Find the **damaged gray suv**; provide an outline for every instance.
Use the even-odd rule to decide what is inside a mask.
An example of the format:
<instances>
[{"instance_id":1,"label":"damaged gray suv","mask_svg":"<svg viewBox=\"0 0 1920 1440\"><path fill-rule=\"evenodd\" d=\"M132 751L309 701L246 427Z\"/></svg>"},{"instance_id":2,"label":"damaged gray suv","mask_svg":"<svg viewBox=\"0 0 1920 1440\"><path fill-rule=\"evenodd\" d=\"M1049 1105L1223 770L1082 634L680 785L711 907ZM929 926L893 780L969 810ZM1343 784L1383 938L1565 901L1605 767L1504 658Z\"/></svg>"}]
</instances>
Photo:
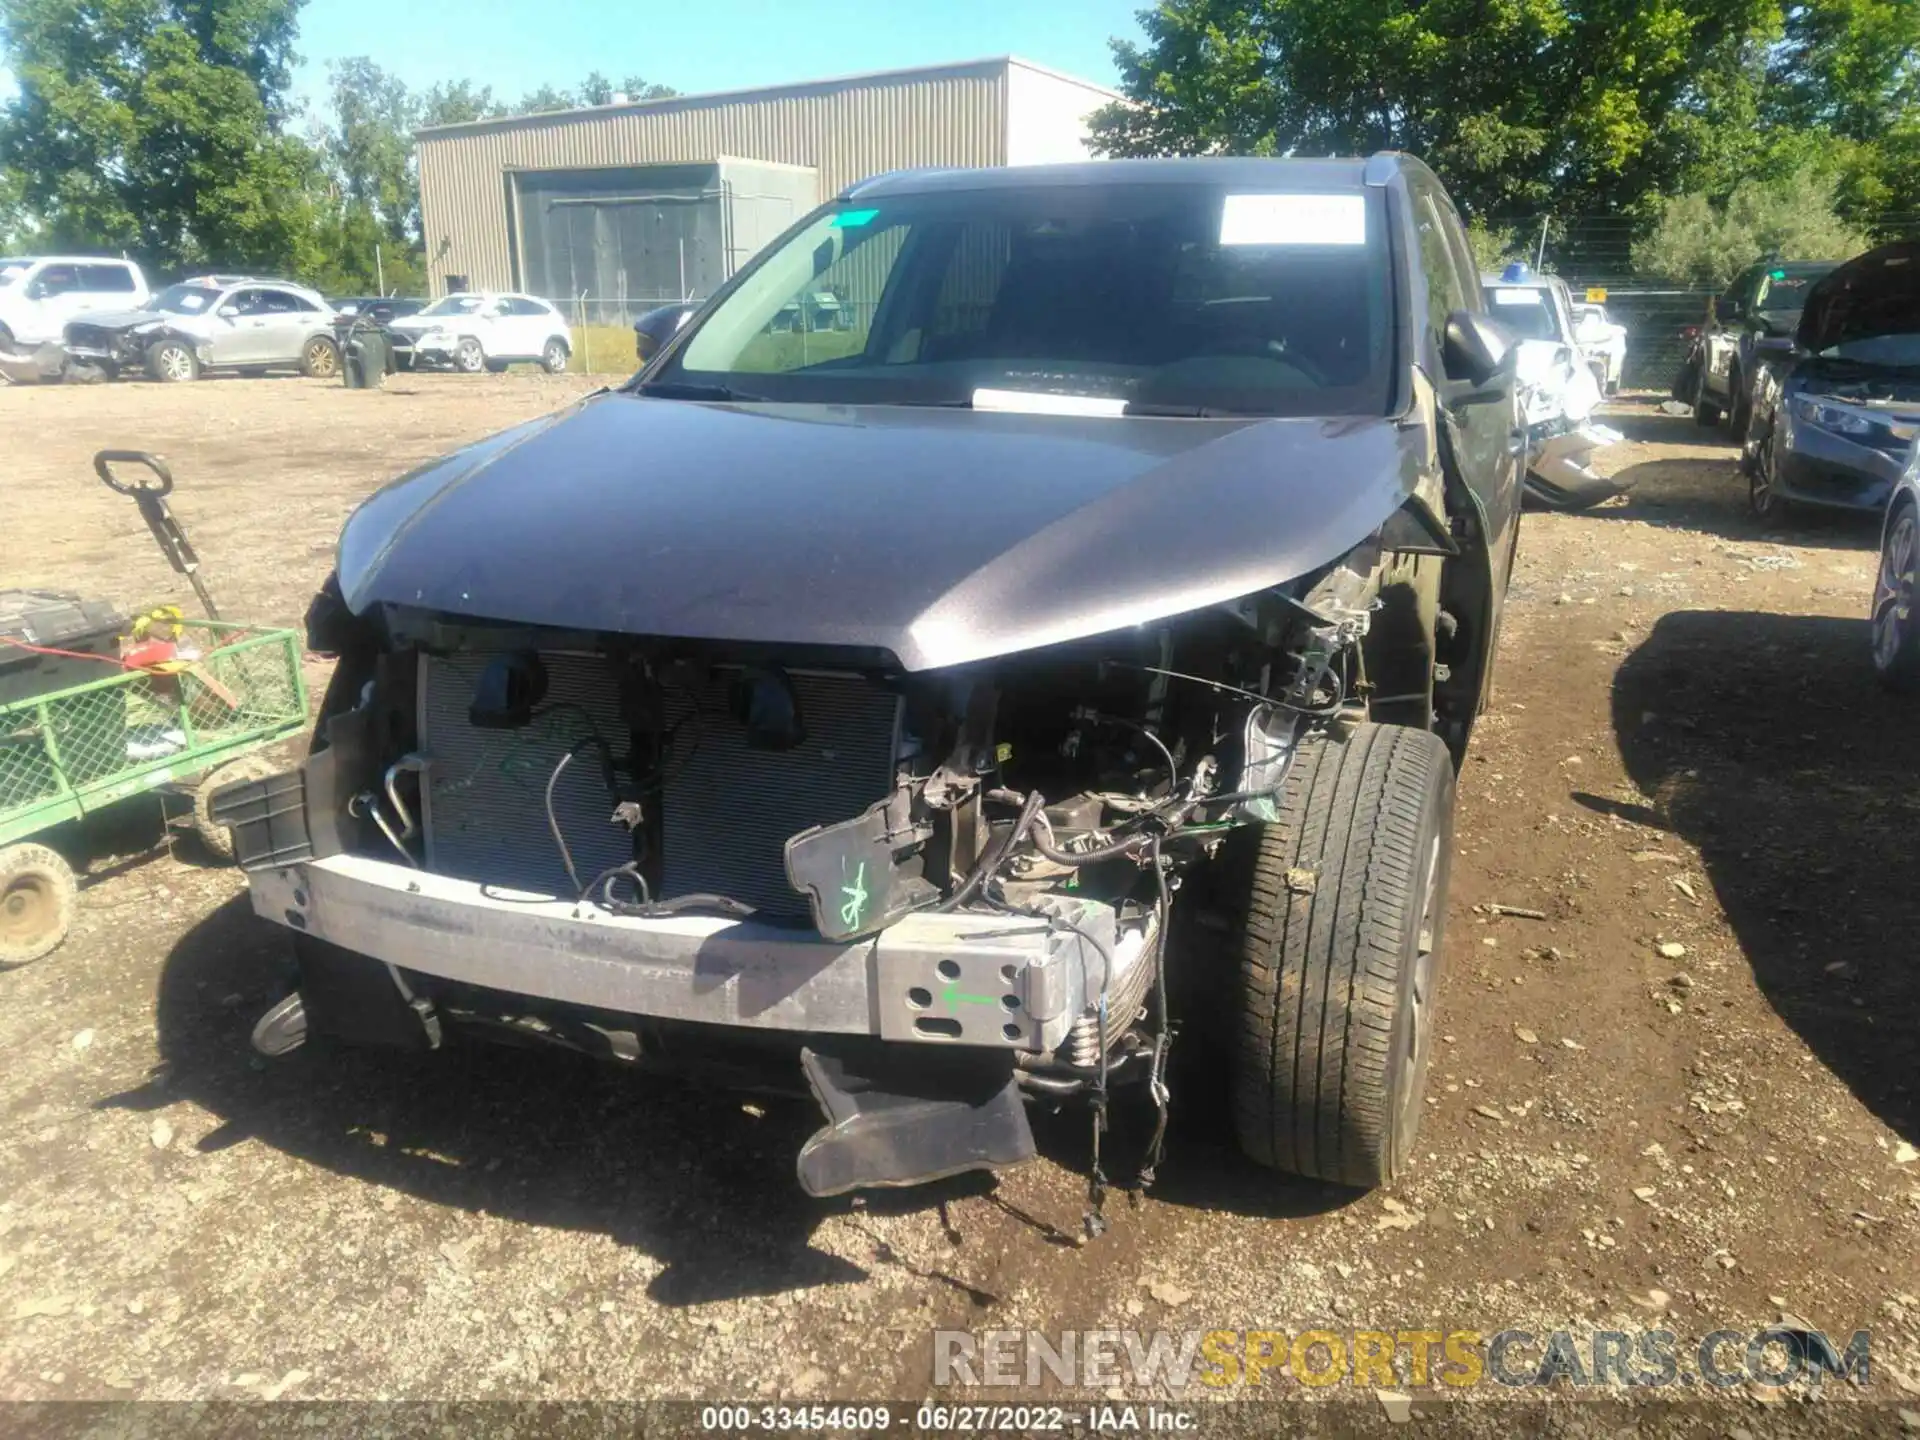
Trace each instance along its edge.
<instances>
[{"instance_id":1,"label":"damaged gray suv","mask_svg":"<svg viewBox=\"0 0 1920 1440\"><path fill-rule=\"evenodd\" d=\"M1260 1165L1356 1186L1388 1182L1407 1164L1422 1101L1446 898L1455 771L1485 700L1519 517L1510 337L1489 321L1461 221L1431 172L1407 156L1359 161L1179 160L889 175L854 187L797 224L725 284L632 382L423 466L371 497L349 521L309 623L313 648L339 657L309 757L297 771L221 792L259 915L292 931L299 988L259 1022L255 1045L277 1054L309 1035L427 1049L499 1035L814 1095L825 1118L797 1159L801 1185L822 1195L1016 1163L1035 1153L1025 1102L1086 1103L1097 1140L1114 1092L1134 1086L1147 1173L1162 1155L1175 1039L1221 1057L1240 1147ZM830 294L834 324L794 327L788 315Z\"/></svg>"}]
</instances>

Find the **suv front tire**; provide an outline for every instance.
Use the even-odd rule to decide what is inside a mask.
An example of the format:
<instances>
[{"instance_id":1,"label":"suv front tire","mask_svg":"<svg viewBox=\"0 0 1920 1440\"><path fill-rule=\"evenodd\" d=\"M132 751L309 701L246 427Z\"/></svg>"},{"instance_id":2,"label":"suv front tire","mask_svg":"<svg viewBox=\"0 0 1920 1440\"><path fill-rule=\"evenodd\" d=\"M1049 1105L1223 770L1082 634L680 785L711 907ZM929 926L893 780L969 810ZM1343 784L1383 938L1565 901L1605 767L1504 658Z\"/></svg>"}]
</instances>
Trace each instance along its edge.
<instances>
[{"instance_id":1,"label":"suv front tire","mask_svg":"<svg viewBox=\"0 0 1920 1440\"><path fill-rule=\"evenodd\" d=\"M1362 723L1345 739L1310 739L1297 757L1286 784L1279 821L1229 837L1241 846L1226 892L1237 912L1238 1026L1231 1078L1231 1103L1239 1147L1261 1165L1344 1185L1372 1187L1390 1183L1405 1167L1421 1117L1451 851L1454 775L1448 748L1429 731Z\"/></svg>"}]
</instances>

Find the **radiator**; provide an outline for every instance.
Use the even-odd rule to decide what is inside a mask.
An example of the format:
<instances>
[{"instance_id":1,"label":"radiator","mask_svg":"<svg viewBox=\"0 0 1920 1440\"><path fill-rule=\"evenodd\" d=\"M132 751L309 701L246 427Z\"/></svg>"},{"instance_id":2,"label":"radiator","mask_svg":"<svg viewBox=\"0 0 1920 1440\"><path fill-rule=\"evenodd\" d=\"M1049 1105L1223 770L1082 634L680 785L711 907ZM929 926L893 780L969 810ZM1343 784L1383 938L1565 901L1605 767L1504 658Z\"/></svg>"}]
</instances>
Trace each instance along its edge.
<instances>
[{"instance_id":1,"label":"radiator","mask_svg":"<svg viewBox=\"0 0 1920 1440\"><path fill-rule=\"evenodd\" d=\"M727 702L734 669L717 667L694 681L698 693L669 687L666 719L679 727L659 797L661 897L714 892L751 904L771 918L804 919L808 902L785 881L784 842L802 829L855 817L891 788L900 697L858 676L796 671L790 676L808 737L788 752L751 749ZM423 820L428 868L437 873L544 895L570 895L566 872L546 821L542 793L556 763L580 738L597 731L623 756L630 744L609 662L592 654L544 653L548 690L534 723L517 731L477 730L466 716L484 655L423 656L420 707L421 748L429 759ZM612 819L613 801L602 782L597 749L583 749L555 787L554 812L583 880L633 856L628 831Z\"/></svg>"}]
</instances>

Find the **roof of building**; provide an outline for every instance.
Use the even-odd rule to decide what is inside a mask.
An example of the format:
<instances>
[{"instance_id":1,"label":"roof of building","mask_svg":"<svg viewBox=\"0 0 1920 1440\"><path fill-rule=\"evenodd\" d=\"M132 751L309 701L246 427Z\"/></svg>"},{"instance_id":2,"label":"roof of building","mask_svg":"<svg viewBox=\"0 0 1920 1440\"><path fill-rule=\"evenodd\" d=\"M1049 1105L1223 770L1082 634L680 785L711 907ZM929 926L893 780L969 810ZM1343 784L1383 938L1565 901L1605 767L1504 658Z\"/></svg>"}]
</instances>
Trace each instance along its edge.
<instances>
[{"instance_id":1,"label":"roof of building","mask_svg":"<svg viewBox=\"0 0 1920 1440\"><path fill-rule=\"evenodd\" d=\"M936 78L1013 66L1069 83L1111 100L1122 98L1118 93L1100 85L1010 54L967 61L883 70L772 85L623 102L613 104L503 116L425 127L415 132L418 139L520 126L607 117L611 114L638 111L666 111L748 99L783 97L870 83Z\"/></svg>"}]
</instances>

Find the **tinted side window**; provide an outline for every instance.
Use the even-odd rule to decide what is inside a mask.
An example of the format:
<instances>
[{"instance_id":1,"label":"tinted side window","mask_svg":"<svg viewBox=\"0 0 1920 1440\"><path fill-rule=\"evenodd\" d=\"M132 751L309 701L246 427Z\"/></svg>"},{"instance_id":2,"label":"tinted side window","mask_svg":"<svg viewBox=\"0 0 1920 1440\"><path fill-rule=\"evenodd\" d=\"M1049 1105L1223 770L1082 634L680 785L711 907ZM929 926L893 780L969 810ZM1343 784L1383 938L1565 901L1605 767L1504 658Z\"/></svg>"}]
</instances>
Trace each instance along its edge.
<instances>
[{"instance_id":1,"label":"tinted side window","mask_svg":"<svg viewBox=\"0 0 1920 1440\"><path fill-rule=\"evenodd\" d=\"M41 293L48 296L70 293L80 288L76 266L62 264L44 267L36 277Z\"/></svg>"},{"instance_id":2,"label":"tinted side window","mask_svg":"<svg viewBox=\"0 0 1920 1440\"><path fill-rule=\"evenodd\" d=\"M121 265L86 265L79 267L79 288L89 292L130 293L136 289L130 269Z\"/></svg>"},{"instance_id":3,"label":"tinted side window","mask_svg":"<svg viewBox=\"0 0 1920 1440\"><path fill-rule=\"evenodd\" d=\"M551 313L549 307L537 301L522 297L517 297L508 301L508 312L513 315L548 317Z\"/></svg>"},{"instance_id":4,"label":"tinted side window","mask_svg":"<svg viewBox=\"0 0 1920 1440\"><path fill-rule=\"evenodd\" d=\"M1485 310L1484 291L1479 278L1480 272L1458 213L1444 196L1435 194L1434 199L1435 207L1441 218L1464 298L1460 307L1472 310Z\"/></svg>"},{"instance_id":5,"label":"tinted side window","mask_svg":"<svg viewBox=\"0 0 1920 1440\"><path fill-rule=\"evenodd\" d=\"M1436 340L1444 334L1447 315L1455 309L1478 309L1461 278L1454 255L1447 220L1430 192L1423 188L1414 191L1415 221L1418 240L1419 261L1426 283L1429 322Z\"/></svg>"}]
</instances>

